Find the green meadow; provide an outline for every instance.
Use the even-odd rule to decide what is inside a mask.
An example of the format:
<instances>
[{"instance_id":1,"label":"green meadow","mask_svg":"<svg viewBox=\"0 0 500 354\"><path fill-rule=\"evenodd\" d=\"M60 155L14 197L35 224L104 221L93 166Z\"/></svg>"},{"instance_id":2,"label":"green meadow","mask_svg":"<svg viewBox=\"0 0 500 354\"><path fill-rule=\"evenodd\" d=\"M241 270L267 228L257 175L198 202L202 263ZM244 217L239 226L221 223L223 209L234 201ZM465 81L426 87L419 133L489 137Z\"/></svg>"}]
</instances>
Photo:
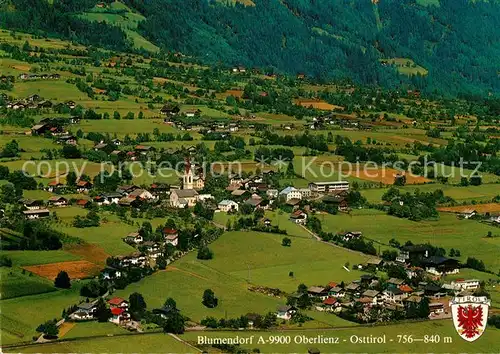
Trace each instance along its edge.
<instances>
[{"instance_id":1,"label":"green meadow","mask_svg":"<svg viewBox=\"0 0 500 354\"><path fill-rule=\"evenodd\" d=\"M125 255L133 252L135 249L121 240L129 234L129 233L137 230L137 226L132 226L121 222L115 215L101 215L101 218L107 218L107 221L101 221L101 225L99 227L77 228L71 226L72 217L67 217L65 222L57 226L59 230L71 236L77 237L84 240L85 242L97 245L104 249L109 255ZM62 212L70 208L62 208L57 209L58 215ZM80 210L85 216L87 212L80 208L74 208Z\"/></svg>"},{"instance_id":2,"label":"green meadow","mask_svg":"<svg viewBox=\"0 0 500 354\"><path fill-rule=\"evenodd\" d=\"M452 248L459 249L461 253L460 260L465 262L468 256L474 257L484 261L487 267L496 273L500 266L500 259L498 255L500 251L500 238L486 238L488 231L497 232L495 228L478 222L474 220L458 220L455 215L447 213L440 213L439 219L434 221L427 220L416 222L396 217L371 209L370 212L345 214L333 215L324 214L319 217L322 222L323 230L335 233L342 231L362 231L364 237L386 245L392 237L402 244L409 240L415 243L430 243L435 246L443 247L448 251Z\"/></svg>"},{"instance_id":3,"label":"green meadow","mask_svg":"<svg viewBox=\"0 0 500 354\"><path fill-rule=\"evenodd\" d=\"M469 203L474 200L479 201L491 201L496 196L500 194L500 184L484 184L477 186L469 186L465 187L450 185L445 185L437 183L432 184L414 185L409 185L402 187L397 187L401 189L401 191L413 193L417 189L421 192L431 192L440 189L444 192L445 196L448 196L454 199L458 202L465 202ZM364 189L360 190L361 194L371 203L382 203L381 199L384 193L387 192L388 188L375 188L371 189Z\"/></svg>"},{"instance_id":4,"label":"green meadow","mask_svg":"<svg viewBox=\"0 0 500 354\"><path fill-rule=\"evenodd\" d=\"M7 344L24 341L30 341L35 333L36 327L43 322L56 318L60 318L62 310L80 301L79 291L81 282L73 282L71 289L63 290L28 296L24 296L0 301L0 305L2 309L0 316L0 323L2 334L6 333L10 334L4 339L2 336L2 343Z\"/></svg>"},{"instance_id":5,"label":"green meadow","mask_svg":"<svg viewBox=\"0 0 500 354\"><path fill-rule=\"evenodd\" d=\"M16 347L14 351L25 353L75 353L79 352L98 353L110 352L111 347L113 352L126 353L135 353L139 352L152 353L158 352L181 353L193 353L199 351L167 334L160 333L158 334L143 334L127 336L125 337L121 336L113 337L112 335L106 338L88 338L72 341L46 344L42 345L21 347Z\"/></svg>"},{"instance_id":6,"label":"green meadow","mask_svg":"<svg viewBox=\"0 0 500 354\"><path fill-rule=\"evenodd\" d=\"M45 251L37 251L23 250L21 251L0 251L0 255L5 255L11 258L14 266L26 266L44 264L54 263L58 262L73 261L80 260L81 258L63 250Z\"/></svg>"},{"instance_id":7,"label":"green meadow","mask_svg":"<svg viewBox=\"0 0 500 354\"><path fill-rule=\"evenodd\" d=\"M0 272L1 283L0 284L0 299L4 299L49 292L56 290L51 282L46 279L37 276L25 271L24 274L20 269L1 267Z\"/></svg>"},{"instance_id":8,"label":"green meadow","mask_svg":"<svg viewBox=\"0 0 500 354\"><path fill-rule=\"evenodd\" d=\"M184 314L197 322L206 316L223 317L235 317L249 312L266 313L274 310L280 304L284 304L286 299L279 299L249 291L248 286L255 285L277 288L287 292L293 292L301 282L310 285L324 285L331 281L349 281L359 277L362 273L355 271L347 271L342 267L348 260L352 264L365 261L368 257L316 241L313 237L292 236L292 246L286 248L281 245L283 236L257 232L229 232L224 234L209 247L214 253L214 259L206 261L196 260L196 252L192 252L171 265L166 269L129 286L124 290L119 290L116 294L127 297L131 293L136 291L143 294L149 308L161 306L167 297L173 297ZM213 309L206 308L201 302L203 291L208 288L212 289L219 299L219 306ZM318 321L334 325L344 321L335 316L327 317L322 316ZM288 274L294 272L293 277Z\"/></svg>"}]
</instances>

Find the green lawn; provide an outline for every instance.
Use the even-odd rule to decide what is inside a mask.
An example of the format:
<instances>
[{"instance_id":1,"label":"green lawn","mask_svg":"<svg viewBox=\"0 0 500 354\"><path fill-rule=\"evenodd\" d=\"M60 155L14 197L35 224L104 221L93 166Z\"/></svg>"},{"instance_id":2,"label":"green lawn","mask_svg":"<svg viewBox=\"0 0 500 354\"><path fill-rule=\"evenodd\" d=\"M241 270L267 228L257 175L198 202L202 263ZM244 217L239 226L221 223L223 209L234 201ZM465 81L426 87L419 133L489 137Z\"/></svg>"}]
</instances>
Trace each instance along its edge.
<instances>
[{"instance_id":1,"label":"green lawn","mask_svg":"<svg viewBox=\"0 0 500 354\"><path fill-rule=\"evenodd\" d=\"M352 263L361 262L367 258L332 246L323 244L311 238L292 237L292 246L288 248L281 246L282 235L253 232L227 232L210 246L214 253L214 259L207 261L197 260L195 252L189 254L162 271L116 292L117 295L126 297L135 290L143 294L149 308L160 307L167 297L173 297L184 314L197 322L206 316L225 317L231 318L250 312L264 313L275 310L276 306L285 303L285 299L274 298L248 291L248 285L259 285L278 288L288 292L294 291L301 282L310 285L324 285L330 281L348 281L359 277L361 273L356 271L347 272L342 267L347 260ZM208 309L201 302L203 291L208 288L212 289L219 299L219 305L214 309ZM319 314L321 322L336 325L343 321L335 317L327 318ZM290 270L295 273L294 277L289 277Z\"/></svg>"},{"instance_id":2,"label":"green lawn","mask_svg":"<svg viewBox=\"0 0 500 354\"><path fill-rule=\"evenodd\" d=\"M35 275L29 275L27 271L23 274L21 270L17 268L12 268L0 267L0 274L1 281L0 288L0 298L5 299L28 295L50 292L56 290L51 282Z\"/></svg>"},{"instance_id":3,"label":"green lawn","mask_svg":"<svg viewBox=\"0 0 500 354\"><path fill-rule=\"evenodd\" d=\"M158 334L147 334L102 338L98 338L82 339L75 341L34 346L15 348L15 352L32 353L52 353L56 352L61 353L103 353L107 352L124 353L138 353L136 352L151 353L165 352L172 353L190 353L197 352L193 348L179 341L167 334L160 333Z\"/></svg>"},{"instance_id":4,"label":"green lawn","mask_svg":"<svg viewBox=\"0 0 500 354\"><path fill-rule=\"evenodd\" d=\"M401 188L402 191L413 193L414 190L418 189L422 192L431 192L439 189L443 190L444 194L454 199L459 202L469 202L473 200L480 201L491 201L492 198L500 194L500 184L483 184L479 186L470 186L464 187L448 185L444 185L437 183L435 184L429 184L414 186L406 186ZM377 188L373 189L362 189L361 193L367 198L369 202L376 203L380 203L382 195L389 189L386 188Z\"/></svg>"},{"instance_id":5,"label":"green lawn","mask_svg":"<svg viewBox=\"0 0 500 354\"><path fill-rule=\"evenodd\" d=\"M32 265L45 264L68 261L73 261L80 260L81 258L72 254L62 250L46 251L39 251L17 250L15 251L0 251L0 255L5 255L12 259L14 266L27 266Z\"/></svg>"},{"instance_id":6,"label":"green lawn","mask_svg":"<svg viewBox=\"0 0 500 354\"><path fill-rule=\"evenodd\" d=\"M137 230L137 227L120 222L116 216L112 215L106 215L109 221L105 223L101 222L100 227L76 228L65 223L62 225L57 225L59 230L71 236L80 238L89 243L96 244L104 249L109 255L124 255L132 253L135 249L129 245L125 243L122 239L130 233ZM62 208L57 210L59 215L59 210L63 211L70 208ZM72 218L67 220L67 222L71 222ZM81 209L84 214L86 214L85 210ZM102 219L104 215L100 215Z\"/></svg>"},{"instance_id":7,"label":"green lawn","mask_svg":"<svg viewBox=\"0 0 500 354\"><path fill-rule=\"evenodd\" d=\"M468 256L475 257L484 261L487 267L497 273L500 266L500 260L498 256L500 249L500 238L485 238L489 230L495 232L494 228L472 220L458 220L454 214L441 213L438 221L426 221L416 222L387 215L374 210L370 213L359 213L355 212L351 215L342 214L336 215L324 215L320 216L324 230L329 232L352 231L358 230L363 232L365 237L387 244L390 239L394 238L402 243L410 240L414 243L429 243L433 245L443 247L448 251L452 248L459 249L461 253L460 261L465 261Z\"/></svg>"},{"instance_id":8,"label":"green lawn","mask_svg":"<svg viewBox=\"0 0 500 354\"><path fill-rule=\"evenodd\" d=\"M87 337L98 335L111 335L128 333L128 331L112 323L108 322L100 323L102 322L84 322L76 323L72 329L71 329L64 335L64 339L72 338Z\"/></svg>"},{"instance_id":9,"label":"green lawn","mask_svg":"<svg viewBox=\"0 0 500 354\"><path fill-rule=\"evenodd\" d=\"M2 339L2 343L9 344L13 342L30 341L32 336L36 334L36 327L40 324L48 320L60 317L63 309L78 303L80 299L79 292L81 282L73 282L72 288L67 290L60 290L53 292L4 300L0 301L2 311L0 315L0 326L2 333L9 332L12 338L7 337L5 343ZM9 338L13 341L8 342Z\"/></svg>"}]
</instances>

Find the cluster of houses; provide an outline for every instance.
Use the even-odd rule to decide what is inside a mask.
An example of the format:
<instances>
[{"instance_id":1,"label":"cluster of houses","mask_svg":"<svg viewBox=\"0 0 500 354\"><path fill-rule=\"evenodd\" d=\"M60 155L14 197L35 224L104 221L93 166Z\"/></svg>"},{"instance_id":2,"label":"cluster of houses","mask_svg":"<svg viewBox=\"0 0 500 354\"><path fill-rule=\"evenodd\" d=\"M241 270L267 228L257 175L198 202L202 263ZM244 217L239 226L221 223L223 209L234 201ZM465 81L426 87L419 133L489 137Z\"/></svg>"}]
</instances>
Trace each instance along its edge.
<instances>
[{"instance_id":1,"label":"cluster of houses","mask_svg":"<svg viewBox=\"0 0 500 354\"><path fill-rule=\"evenodd\" d=\"M47 74L48 73L38 74L22 73L17 77L21 80L40 80L38 79L46 80L48 79L52 80L56 80L60 79L61 75L57 73L53 73Z\"/></svg>"},{"instance_id":2,"label":"cluster of houses","mask_svg":"<svg viewBox=\"0 0 500 354\"><path fill-rule=\"evenodd\" d=\"M37 94L33 94L23 99L10 100L4 96L5 105L7 109L17 110L34 109L51 109L58 110L62 107L65 106L71 109L76 108L76 103L73 101L67 101L54 104L52 101L44 99Z\"/></svg>"},{"instance_id":3,"label":"cluster of houses","mask_svg":"<svg viewBox=\"0 0 500 354\"><path fill-rule=\"evenodd\" d=\"M138 232L133 232L128 234L123 240L127 243L134 246L139 247L144 250L144 253L149 257L155 260L159 257L163 255L164 249L170 245L173 247L177 247L179 241L178 230L169 228L164 228L162 231L163 240L161 242L149 241L145 241L142 235ZM134 264L124 264L125 268L127 266L134 265ZM130 262L130 259L125 261L125 263Z\"/></svg>"},{"instance_id":4,"label":"cluster of houses","mask_svg":"<svg viewBox=\"0 0 500 354\"><path fill-rule=\"evenodd\" d=\"M391 311L404 311L411 304L418 304L426 297L429 301L430 319L440 319L452 316L449 307L450 297L460 295L460 296L469 295L481 287L478 279L459 279L439 285L432 283L422 282L416 286L411 286L401 279L391 278L383 282L375 275L365 274L358 279L346 285L342 283L331 282L324 286L312 286L307 289L307 295L312 301L316 310L335 313L339 313L345 310L351 310L356 307L360 311L357 317L362 318L373 308L384 309ZM276 314L278 319L290 320L298 310L295 306L286 305L278 307Z\"/></svg>"},{"instance_id":5,"label":"cluster of houses","mask_svg":"<svg viewBox=\"0 0 500 354\"><path fill-rule=\"evenodd\" d=\"M114 297L107 301L111 314L109 321L116 324L120 325L124 325L131 321L131 317L129 311L129 302L126 300L119 297ZM83 302L78 305L76 311L69 315L69 318L75 321L87 321L96 319L97 304L97 300L96 300L92 302Z\"/></svg>"}]
</instances>

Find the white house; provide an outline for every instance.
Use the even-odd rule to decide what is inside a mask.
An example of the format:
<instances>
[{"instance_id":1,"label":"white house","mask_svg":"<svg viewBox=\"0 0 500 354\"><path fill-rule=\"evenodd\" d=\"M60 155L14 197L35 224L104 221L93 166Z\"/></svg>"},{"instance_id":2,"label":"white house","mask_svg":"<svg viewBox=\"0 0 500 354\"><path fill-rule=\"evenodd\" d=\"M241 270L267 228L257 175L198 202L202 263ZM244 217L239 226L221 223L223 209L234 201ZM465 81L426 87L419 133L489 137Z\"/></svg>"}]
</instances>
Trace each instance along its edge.
<instances>
[{"instance_id":1,"label":"white house","mask_svg":"<svg viewBox=\"0 0 500 354\"><path fill-rule=\"evenodd\" d=\"M219 210L223 211L221 212L225 212L238 211L239 209L239 204L231 200L222 200L218 205Z\"/></svg>"},{"instance_id":2,"label":"white house","mask_svg":"<svg viewBox=\"0 0 500 354\"><path fill-rule=\"evenodd\" d=\"M137 232L131 232L125 237L124 241L128 243L132 243L139 244L143 242L144 240L142 236Z\"/></svg>"},{"instance_id":3,"label":"white house","mask_svg":"<svg viewBox=\"0 0 500 354\"><path fill-rule=\"evenodd\" d=\"M291 319L293 315L297 312L297 309L295 307L287 305L283 305L285 306L279 306L277 310L276 317L280 319L289 320Z\"/></svg>"},{"instance_id":4,"label":"white house","mask_svg":"<svg viewBox=\"0 0 500 354\"><path fill-rule=\"evenodd\" d=\"M266 192L267 197L270 199L274 199L278 197L279 191L276 189L268 189Z\"/></svg>"},{"instance_id":5,"label":"white house","mask_svg":"<svg viewBox=\"0 0 500 354\"><path fill-rule=\"evenodd\" d=\"M341 298L345 297L345 292L342 288L338 287L334 287L330 289L328 293L329 297Z\"/></svg>"},{"instance_id":6,"label":"white house","mask_svg":"<svg viewBox=\"0 0 500 354\"><path fill-rule=\"evenodd\" d=\"M309 188L312 192L325 193L337 191L348 191L349 189L349 182L345 181L335 181L333 182L312 182L309 184Z\"/></svg>"},{"instance_id":7,"label":"white house","mask_svg":"<svg viewBox=\"0 0 500 354\"><path fill-rule=\"evenodd\" d=\"M23 213L26 219L36 219L50 216L50 211L47 209L39 209L37 210L31 210L23 211Z\"/></svg>"},{"instance_id":8,"label":"white house","mask_svg":"<svg viewBox=\"0 0 500 354\"><path fill-rule=\"evenodd\" d=\"M281 191L280 192L279 194L280 198L284 198L286 202L292 199L302 199L302 195L300 191L295 188L290 186L291 187L287 187Z\"/></svg>"},{"instance_id":9,"label":"white house","mask_svg":"<svg viewBox=\"0 0 500 354\"><path fill-rule=\"evenodd\" d=\"M80 321L85 320L90 320L94 318L94 315L96 310L96 306L94 303L90 302L86 302L79 304L76 311L70 315L70 318L77 321L80 320Z\"/></svg>"},{"instance_id":10,"label":"white house","mask_svg":"<svg viewBox=\"0 0 500 354\"><path fill-rule=\"evenodd\" d=\"M310 189L306 188L302 188L298 190L301 195L301 199L305 199L310 198L312 193Z\"/></svg>"},{"instance_id":11,"label":"white house","mask_svg":"<svg viewBox=\"0 0 500 354\"><path fill-rule=\"evenodd\" d=\"M139 198L145 200L152 200L157 198L150 192L144 189L137 189L127 195L130 198L135 198L135 199Z\"/></svg>"},{"instance_id":12,"label":"white house","mask_svg":"<svg viewBox=\"0 0 500 354\"><path fill-rule=\"evenodd\" d=\"M398 303L403 301L408 295L404 292L398 288L391 287L391 288L384 290L382 294L382 299L387 302Z\"/></svg>"}]
</instances>

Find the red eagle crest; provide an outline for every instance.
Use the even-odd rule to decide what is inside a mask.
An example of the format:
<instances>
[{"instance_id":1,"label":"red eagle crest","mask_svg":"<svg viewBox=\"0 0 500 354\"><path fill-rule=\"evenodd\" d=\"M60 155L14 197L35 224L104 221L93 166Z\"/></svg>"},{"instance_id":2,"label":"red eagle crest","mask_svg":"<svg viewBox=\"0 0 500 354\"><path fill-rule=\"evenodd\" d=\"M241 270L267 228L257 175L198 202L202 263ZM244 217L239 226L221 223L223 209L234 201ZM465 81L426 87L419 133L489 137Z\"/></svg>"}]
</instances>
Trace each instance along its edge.
<instances>
[{"instance_id":1,"label":"red eagle crest","mask_svg":"<svg viewBox=\"0 0 500 354\"><path fill-rule=\"evenodd\" d=\"M481 306L474 307L471 305L465 306L458 306L458 321L459 325L462 329L462 333L468 338L472 338L480 334L479 328L480 328L482 324L483 314L483 310Z\"/></svg>"}]
</instances>

